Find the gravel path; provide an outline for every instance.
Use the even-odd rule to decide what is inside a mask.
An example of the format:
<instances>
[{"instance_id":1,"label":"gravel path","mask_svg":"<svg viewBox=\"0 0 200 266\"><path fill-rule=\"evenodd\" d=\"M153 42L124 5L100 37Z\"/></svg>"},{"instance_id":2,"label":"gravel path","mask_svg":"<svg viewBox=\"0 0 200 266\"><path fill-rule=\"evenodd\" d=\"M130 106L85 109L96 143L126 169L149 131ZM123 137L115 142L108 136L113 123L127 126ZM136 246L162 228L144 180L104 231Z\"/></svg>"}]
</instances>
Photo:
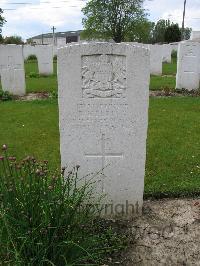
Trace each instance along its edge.
<instances>
[{"instance_id":1,"label":"gravel path","mask_svg":"<svg viewBox=\"0 0 200 266\"><path fill-rule=\"evenodd\" d=\"M144 214L129 225L129 230L130 244L126 253L122 255L122 259L113 265L133 266L135 265L142 266L172 266L185 265L189 266L193 265L198 266L200 265L200 199L193 200L189 199L176 199L174 200L146 201L144 204Z\"/></svg>"}]
</instances>

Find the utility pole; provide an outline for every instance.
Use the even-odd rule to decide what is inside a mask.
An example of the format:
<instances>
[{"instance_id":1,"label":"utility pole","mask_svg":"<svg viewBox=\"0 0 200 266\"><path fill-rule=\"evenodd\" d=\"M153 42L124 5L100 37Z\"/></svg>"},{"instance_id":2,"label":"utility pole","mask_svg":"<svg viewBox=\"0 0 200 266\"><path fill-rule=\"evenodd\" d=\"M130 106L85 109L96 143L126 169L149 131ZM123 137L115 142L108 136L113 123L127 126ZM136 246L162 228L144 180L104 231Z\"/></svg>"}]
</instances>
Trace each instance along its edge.
<instances>
[{"instance_id":1,"label":"utility pole","mask_svg":"<svg viewBox=\"0 0 200 266\"><path fill-rule=\"evenodd\" d=\"M53 47L55 44L55 32L56 28L54 26L50 29L53 31Z\"/></svg>"},{"instance_id":2,"label":"utility pole","mask_svg":"<svg viewBox=\"0 0 200 266\"><path fill-rule=\"evenodd\" d=\"M184 0L184 6L183 15L182 28L182 33L181 31L182 35L181 39L184 40L184 35L185 23L185 19L186 5L186 1L188 0Z\"/></svg>"}]
</instances>

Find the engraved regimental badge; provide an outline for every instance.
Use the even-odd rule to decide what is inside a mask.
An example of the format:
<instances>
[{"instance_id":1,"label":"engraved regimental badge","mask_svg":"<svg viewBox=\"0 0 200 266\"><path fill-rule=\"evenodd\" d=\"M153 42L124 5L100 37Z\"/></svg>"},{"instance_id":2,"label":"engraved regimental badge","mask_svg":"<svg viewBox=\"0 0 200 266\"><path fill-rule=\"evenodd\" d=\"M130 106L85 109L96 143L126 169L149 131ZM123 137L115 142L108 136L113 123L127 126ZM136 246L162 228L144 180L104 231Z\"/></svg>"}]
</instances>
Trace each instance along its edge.
<instances>
[{"instance_id":1,"label":"engraved regimental badge","mask_svg":"<svg viewBox=\"0 0 200 266\"><path fill-rule=\"evenodd\" d=\"M118 55L106 55L104 54L102 55L83 56L82 61L82 86L83 98L125 98L126 82L126 57Z\"/></svg>"}]
</instances>

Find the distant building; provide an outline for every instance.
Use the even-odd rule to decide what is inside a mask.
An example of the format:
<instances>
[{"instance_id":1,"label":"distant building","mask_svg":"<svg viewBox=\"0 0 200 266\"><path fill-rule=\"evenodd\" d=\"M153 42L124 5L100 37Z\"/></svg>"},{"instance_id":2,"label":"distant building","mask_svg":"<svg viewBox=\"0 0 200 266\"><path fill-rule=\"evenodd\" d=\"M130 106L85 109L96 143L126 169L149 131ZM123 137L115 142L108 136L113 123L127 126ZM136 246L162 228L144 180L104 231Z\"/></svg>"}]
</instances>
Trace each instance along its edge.
<instances>
[{"instance_id":1,"label":"distant building","mask_svg":"<svg viewBox=\"0 0 200 266\"><path fill-rule=\"evenodd\" d=\"M68 43L75 42L79 42L80 40L80 35L82 31L80 29L79 31L75 31L59 32L55 33L55 42L54 44L59 47L60 47L67 44ZM28 39L27 40L28 43L37 44L39 45L43 44L47 45L48 44L53 44L53 33L46 33L48 34L44 34L38 35Z\"/></svg>"},{"instance_id":2,"label":"distant building","mask_svg":"<svg viewBox=\"0 0 200 266\"><path fill-rule=\"evenodd\" d=\"M200 31L192 31L191 38L192 41L200 41Z\"/></svg>"}]
</instances>

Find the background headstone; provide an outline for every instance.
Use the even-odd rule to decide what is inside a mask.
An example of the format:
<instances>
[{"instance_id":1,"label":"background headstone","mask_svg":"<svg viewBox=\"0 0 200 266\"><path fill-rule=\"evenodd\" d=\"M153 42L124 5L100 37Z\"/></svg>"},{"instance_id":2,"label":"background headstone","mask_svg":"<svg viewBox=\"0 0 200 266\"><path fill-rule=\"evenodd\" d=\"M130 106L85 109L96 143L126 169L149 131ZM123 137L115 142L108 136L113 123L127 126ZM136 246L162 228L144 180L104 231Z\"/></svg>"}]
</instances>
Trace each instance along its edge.
<instances>
[{"instance_id":1,"label":"background headstone","mask_svg":"<svg viewBox=\"0 0 200 266\"><path fill-rule=\"evenodd\" d=\"M163 62L170 63L171 63L171 60L172 48L170 44L163 44L163 50L162 48L163 52Z\"/></svg>"},{"instance_id":2,"label":"background headstone","mask_svg":"<svg viewBox=\"0 0 200 266\"><path fill-rule=\"evenodd\" d=\"M200 43L194 42L189 42L182 42L179 44L178 53L177 71L176 80L176 88L179 89L195 90L199 89L200 73Z\"/></svg>"},{"instance_id":3,"label":"background headstone","mask_svg":"<svg viewBox=\"0 0 200 266\"><path fill-rule=\"evenodd\" d=\"M29 45L25 44L27 45L23 45L23 52L24 60L27 60L30 55L36 55L35 48L35 46L31 45Z\"/></svg>"},{"instance_id":4,"label":"background headstone","mask_svg":"<svg viewBox=\"0 0 200 266\"><path fill-rule=\"evenodd\" d=\"M49 75L53 74L53 46L51 45L38 45L36 46L35 46L37 58L38 59L38 63L39 73L45 75Z\"/></svg>"},{"instance_id":5,"label":"background headstone","mask_svg":"<svg viewBox=\"0 0 200 266\"><path fill-rule=\"evenodd\" d=\"M123 44L99 43L92 43L90 44L76 44L65 47L58 50L58 73L59 95L60 142L62 166L67 166L80 165L80 176L86 176L87 174L101 172L96 178L96 194L98 198L103 192L107 195L102 204L111 204L109 208L101 215L115 216L116 214L131 216L141 211L143 200L144 179L145 167L148 114L149 82L149 51L144 48Z\"/></svg>"},{"instance_id":6,"label":"background headstone","mask_svg":"<svg viewBox=\"0 0 200 266\"><path fill-rule=\"evenodd\" d=\"M0 45L0 61L1 67L0 72L1 78L2 88L4 91L8 91L13 94L16 95L24 95L25 93L26 88L25 83L25 78L24 63L22 46L20 45Z\"/></svg>"},{"instance_id":7,"label":"background headstone","mask_svg":"<svg viewBox=\"0 0 200 266\"><path fill-rule=\"evenodd\" d=\"M179 42L174 42L176 43L170 43L171 49L173 51L177 52L178 50L178 48Z\"/></svg>"},{"instance_id":8,"label":"background headstone","mask_svg":"<svg viewBox=\"0 0 200 266\"><path fill-rule=\"evenodd\" d=\"M37 45L33 46L29 45L25 45L23 46L23 50L24 60L25 60L31 55L35 55L37 58L38 64L39 74L44 75L52 75L53 73L53 63L54 51L55 51L52 45Z\"/></svg>"},{"instance_id":9,"label":"background headstone","mask_svg":"<svg viewBox=\"0 0 200 266\"><path fill-rule=\"evenodd\" d=\"M161 45L156 44L152 45L151 44L147 46L150 50L150 73L153 75L162 75L162 70L163 54L163 46Z\"/></svg>"},{"instance_id":10,"label":"background headstone","mask_svg":"<svg viewBox=\"0 0 200 266\"><path fill-rule=\"evenodd\" d=\"M191 39L192 41L196 41L200 42L200 31L192 31L191 35Z\"/></svg>"}]
</instances>

